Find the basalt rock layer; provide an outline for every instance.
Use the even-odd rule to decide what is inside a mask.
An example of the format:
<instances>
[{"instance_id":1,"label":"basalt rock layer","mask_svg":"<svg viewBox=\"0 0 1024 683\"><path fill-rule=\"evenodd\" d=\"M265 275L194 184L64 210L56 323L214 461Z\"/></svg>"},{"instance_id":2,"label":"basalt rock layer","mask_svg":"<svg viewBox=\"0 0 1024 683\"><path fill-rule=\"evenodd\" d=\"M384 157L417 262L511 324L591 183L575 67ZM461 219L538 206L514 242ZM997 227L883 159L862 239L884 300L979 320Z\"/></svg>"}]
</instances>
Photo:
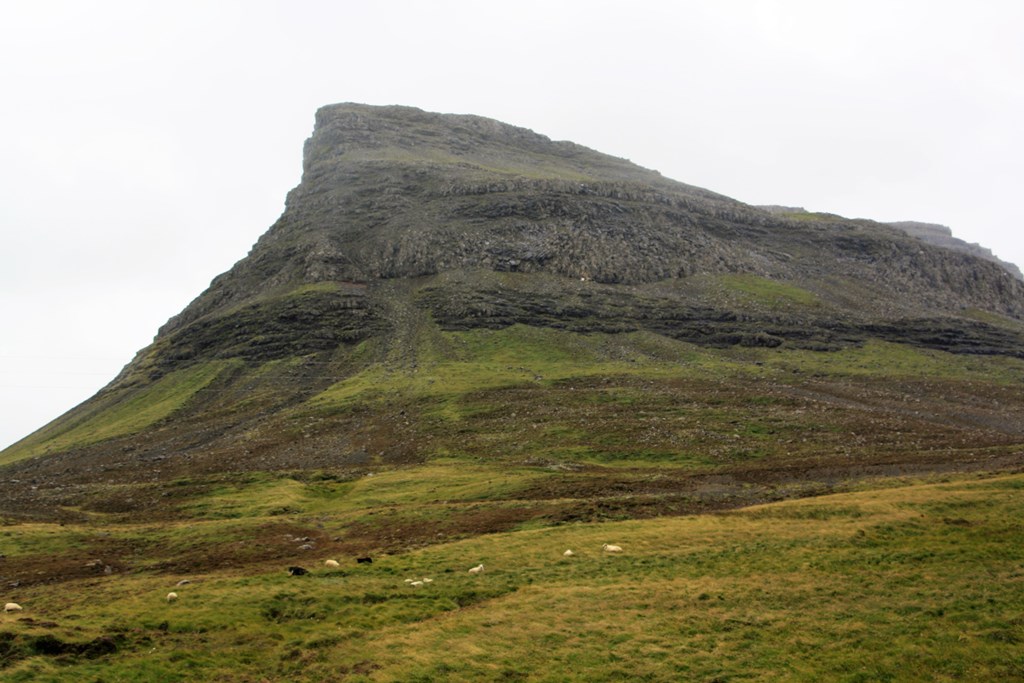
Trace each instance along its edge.
<instances>
[{"instance_id":1,"label":"basalt rock layer","mask_svg":"<svg viewBox=\"0 0 1024 683\"><path fill-rule=\"evenodd\" d=\"M184 363L235 357L263 361L326 350L383 333L396 334L395 296L407 296L446 329L503 326L518 323L592 331L648 330L704 344L792 345L825 349L874 337L972 353L1021 353L1020 337L962 314L977 309L1020 320L1024 313L1024 284L994 262L918 239L893 226L833 216L759 209L568 142L555 142L530 131L480 117L434 114L411 108L342 104L322 108L305 147L303 181L288 195L285 213L244 258L162 329L156 341L121 378L145 366L152 377ZM782 296L731 298L730 275L786 284ZM431 278L425 289L397 294L381 283ZM509 288L494 276L499 273L532 274Z\"/></svg>"},{"instance_id":2,"label":"basalt rock layer","mask_svg":"<svg viewBox=\"0 0 1024 683\"><path fill-rule=\"evenodd\" d=\"M860 220L772 213L659 175L622 160L481 117L432 114L408 107L326 106L317 113L315 131L305 145L303 181L289 194L284 214L239 263L161 330L161 338L173 336L199 320L236 315L236 309L310 285L339 284L344 293L324 299L325 308L373 309L373 303L361 304L352 287L371 286L382 281L464 271L540 273L603 285L648 285L710 275L742 273L788 283L812 293L838 312L891 319L956 315L972 307L1019 319L1024 316L1024 286L996 264L919 240L892 226Z\"/></svg>"}]
</instances>

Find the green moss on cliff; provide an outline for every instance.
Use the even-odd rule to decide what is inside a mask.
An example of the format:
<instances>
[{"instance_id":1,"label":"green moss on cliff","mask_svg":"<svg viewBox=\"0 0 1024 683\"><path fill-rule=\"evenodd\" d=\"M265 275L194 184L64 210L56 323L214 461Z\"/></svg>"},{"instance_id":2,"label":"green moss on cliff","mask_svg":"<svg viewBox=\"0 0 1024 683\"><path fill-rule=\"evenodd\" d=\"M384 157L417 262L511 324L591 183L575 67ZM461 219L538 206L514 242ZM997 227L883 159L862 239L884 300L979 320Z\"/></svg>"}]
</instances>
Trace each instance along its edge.
<instances>
[{"instance_id":1,"label":"green moss on cliff","mask_svg":"<svg viewBox=\"0 0 1024 683\"><path fill-rule=\"evenodd\" d=\"M820 303L819 298L814 294L791 284L749 274L729 274L718 276L717 280L728 289L740 295L751 303L773 306L785 304L796 304L804 306L814 306Z\"/></svg>"}]
</instances>

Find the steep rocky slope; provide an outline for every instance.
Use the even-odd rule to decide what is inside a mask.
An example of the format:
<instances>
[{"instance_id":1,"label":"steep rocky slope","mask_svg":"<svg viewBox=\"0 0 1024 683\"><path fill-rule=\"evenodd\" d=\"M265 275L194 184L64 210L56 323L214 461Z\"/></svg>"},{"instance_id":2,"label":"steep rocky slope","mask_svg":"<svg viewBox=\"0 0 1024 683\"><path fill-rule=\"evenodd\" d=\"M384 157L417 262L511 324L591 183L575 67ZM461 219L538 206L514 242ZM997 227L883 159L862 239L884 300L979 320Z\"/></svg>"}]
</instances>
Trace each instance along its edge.
<instances>
[{"instance_id":1,"label":"steep rocky slope","mask_svg":"<svg viewBox=\"0 0 1024 683\"><path fill-rule=\"evenodd\" d=\"M320 109L312 137L306 142L303 181L289 195L285 212L247 256L162 329L149 361L167 369L191 360L232 357L266 360L321 350L366 338L396 325L386 314L392 304L379 285L386 281L460 273L434 284L420 301L446 329L513 324L571 324L574 330L649 329L697 342L829 345L873 335L977 352L1012 348L1014 339L977 321L958 319L964 309L979 309L1019 319L1024 315L1024 286L995 264L917 240L887 225L828 216L781 215L761 210L570 143L554 142L533 132L477 117L433 114L410 108L343 104ZM819 307L797 312L754 306L740 312L706 277L741 273L788 285L798 297L812 297ZM525 285L498 295L491 272L555 275L562 280L521 280ZM545 305L538 304L531 284L543 283Z\"/></svg>"},{"instance_id":2,"label":"steep rocky slope","mask_svg":"<svg viewBox=\"0 0 1024 683\"><path fill-rule=\"evenodd\" d=\"M659 174L570 143L553 142L535 133L478 117L432 114L405 107L373 107L345 104L320 109L313 136L306 142L303 181L288 196L286 211L248 255L160 332L169 334L202 317L304 284L326 282L371 283L386 279L422 276L463 269L546 273L610 284L641 284L712 273L749 273L796 283L825 295L847 279L852 286L873 287L879 296L864 299L863 308L880 297L891 311L946 313L973 306L1021 318L1023 285L1007 281L1002 270L963 255L930 246L884 224L827 217L815 220L773 214L704 190L662 178Z\"/></svg>"},{"instance_id":3,"label":"steep rocky slope","mask_svg":"<svg viewBox=\"0 0 1024 683\"><path fill-rule=\"evenodd\" d=\"M995 256L991 250L976 244L969 243L954 237L950 228L946 226L915 221L901 221L888 223L925 242L950 249L965 252L996 263L1002 266L1019 279L1024 279L1024 275L1017 265L1003 261Z\"/></svg>"}]
</instances>

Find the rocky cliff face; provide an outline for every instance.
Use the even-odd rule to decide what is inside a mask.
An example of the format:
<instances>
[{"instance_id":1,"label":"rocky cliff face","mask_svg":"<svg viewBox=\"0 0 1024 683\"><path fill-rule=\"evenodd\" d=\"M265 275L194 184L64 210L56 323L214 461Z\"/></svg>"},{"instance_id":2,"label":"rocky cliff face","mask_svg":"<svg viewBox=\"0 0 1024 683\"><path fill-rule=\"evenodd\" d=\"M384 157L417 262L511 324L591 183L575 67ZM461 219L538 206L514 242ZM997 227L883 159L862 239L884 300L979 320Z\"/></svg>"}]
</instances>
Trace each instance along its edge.
<instances>
[{"instance_id":1,"label":"rocky cliff face","mask_svg":"<svg viewBox=\"0 0 1024 683\"><path fill-rule=\"evenodd\" d=\"M464 273L416 301L450 326L559 323L572 283L589 282L595 294L577 317L596 329L654 328L660 331L703 329L706 333L679 332L681 338L717 341L771 338L771 343L831 343L881 322L910 329L921 324L904 321L956 317L963 309L979 309L1019 319L1024 317L1024 285L993 262L962 250L952 251L888 225L833 216L760 209L662 176L617 158L481 117L434 114L411 108L339 104L319 109L313 134L306 142L303 179L288 196L285 213L245 257L159 332L167 348L161 364L205 357L273 357L276 350L321 348L393 328L381 282ZM820 303L818 309L789 313L755 307L738 314L735 304L701 283L710 277L742 274L795 287ZM513 273L557 278L544 281L550 308L511 306L499 317L479 313L496 307L486 273ZM616 287L620 305L610 308L604 304L607 287ZM254 348L254 330L261 325L271 329ZM994 348L988 341L970 348ZM484 289L470 291L477 279ZM945 328L964 326L947 320Z\"/></svg>"},{"instance_id":2,"label":"rocky cliff face","mask_svg":"<svg viewBox=\"0 0 1024 683\"><path fill-rule=\"evenodd\" d=\"M1018 279L1024 280L1024 275L1016 265L1002 260L995 256L991 250L976 244L969 243L954 237L951 229L946 226L920 222L905 221L901 222L893 222L889 224L927 243L970 254L998 264L1008 271Z\"/></svg>"}]
</instances>

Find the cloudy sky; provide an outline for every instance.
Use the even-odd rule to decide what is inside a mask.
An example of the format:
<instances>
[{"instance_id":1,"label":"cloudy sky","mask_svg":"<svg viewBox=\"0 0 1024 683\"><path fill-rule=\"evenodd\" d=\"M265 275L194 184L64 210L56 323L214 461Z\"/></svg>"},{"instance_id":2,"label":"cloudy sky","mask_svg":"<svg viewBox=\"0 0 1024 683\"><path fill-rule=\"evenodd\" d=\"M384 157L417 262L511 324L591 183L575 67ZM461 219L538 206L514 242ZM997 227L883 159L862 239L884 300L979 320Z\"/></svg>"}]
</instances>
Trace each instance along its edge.
<instances>
[{"instance_id":1,"label":"cloudy sky","mask_svg":"<svg viewBox=\"0 0 1024 683\"><path fill-rule=\"evenodd\" d=\"M344 101L418 106L426 110L486 115L629 159L666 175L755 204L776 203L877 220L921 220L949 225L957 235L1024 267L1021 190L1024 178L1024 2L1004 1L757 0L433 2L282 1L190 2L0 0L0 315L0 448L28 434L96 392L175 314L245 253L282 212L285 194L300 179L302 146L319 105Z\"/></svg>"}]
</instances>

